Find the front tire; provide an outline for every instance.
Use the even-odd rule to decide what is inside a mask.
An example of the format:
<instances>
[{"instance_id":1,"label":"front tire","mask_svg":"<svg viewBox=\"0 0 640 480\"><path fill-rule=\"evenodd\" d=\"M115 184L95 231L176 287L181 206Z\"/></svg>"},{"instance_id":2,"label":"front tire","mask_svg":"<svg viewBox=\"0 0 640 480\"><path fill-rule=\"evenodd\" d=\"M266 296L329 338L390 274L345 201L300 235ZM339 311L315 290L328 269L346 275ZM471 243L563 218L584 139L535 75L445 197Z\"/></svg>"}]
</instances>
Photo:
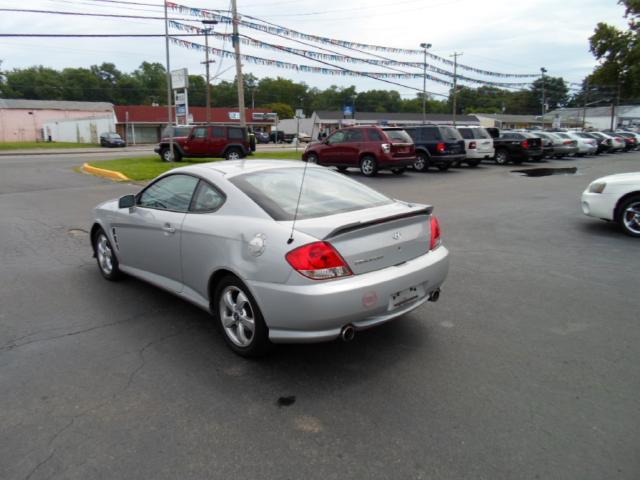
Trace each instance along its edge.
<instances>
[{"instance_id":1,"label":"front tire","mask_svg":"<svg viewBox=\"0 0 640 480\"><path fill-rule=\"evenodd\" d=\"M640 237L640 195L634 196L624 201L619 207L617 216L618 222L624 233L633 237Z\"/></svg>"},{"instance_id":2,"label":"front tire","mask_svg":"<svg viewBox=\"0 0 640 480\"><path fill-rule=\"evenodd\" d=\"M363 175L368 177L372 177L377 175L378 168L377 163L375 158L371 156L366 156L361 160L360 165L360 169Z\"/></svg>"},{"instance_id":3,"label":"front tire","mask_svg":"<svg viewBox=\"0 0 640 480\"><path fill-rule=\"evenodd\" d=\"M103 229L100 228L95 234L93 240L93 247L99 270L103 277L108 280L113 281L119 280L123 275L119 268L119 263L111 245L110 241Z\"/></svg>"},{"instance_id":4,"label":"front tire","mask_svg":"<svg viewBox=\"0 0 640 480\"><path fill-rule=\"evenodd\" d=\"M165 147L160 151L160 155L163 161L168 162L177 162L181 161L182 157L179 151L174 147L173 155L172 156L171 149L167 147Z\"/></svg>"},{"instance_id":5,"label":"front tire","mask_svg":"<svg viewBox=\"0 0 640 480\"><path fill-rule=\"evenodd\" d=\"M245 285L238 278L231 276L227 276L222 279L216 287L212 309L222 331L225 341L234 352L244 357L254 357L264 354L272 345L269 341L267 328L257 303Z\"/></svg>"},{"instance_id":6,"label":"front tire","mask_svg":"<svg viewBox=\"0 0 640 480\"><path fill-rule=\"evenodd\" d=\"M317 155L315 153L311 153L307 155L307 163L316 164L317 164L319 159Z\"/></svg>"}]
</instances>

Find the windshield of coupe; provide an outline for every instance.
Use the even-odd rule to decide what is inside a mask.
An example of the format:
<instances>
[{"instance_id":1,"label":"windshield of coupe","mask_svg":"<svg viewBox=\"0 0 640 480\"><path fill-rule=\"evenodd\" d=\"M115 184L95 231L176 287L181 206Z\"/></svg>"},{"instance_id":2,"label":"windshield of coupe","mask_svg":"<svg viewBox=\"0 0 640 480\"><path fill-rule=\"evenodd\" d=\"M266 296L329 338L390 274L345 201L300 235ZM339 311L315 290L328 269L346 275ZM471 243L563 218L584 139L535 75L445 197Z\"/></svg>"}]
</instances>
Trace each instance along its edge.
<instances>
[{"instance_id":1,"label":"windshield of coupe","mask_svg":"<svg viewBox=\"0 0 640 480\"><path fill-rule=\"evenodd\" d=\"M391 199L359 183L327 170L318 168L310 168L306 170L297 219L315 218L374 207L394 203ZM293 220L295 214L304 168L280 168L250 173L231 178L230 181L248 196L275 220L280 221Z\"/></svg>"}]
</instances>

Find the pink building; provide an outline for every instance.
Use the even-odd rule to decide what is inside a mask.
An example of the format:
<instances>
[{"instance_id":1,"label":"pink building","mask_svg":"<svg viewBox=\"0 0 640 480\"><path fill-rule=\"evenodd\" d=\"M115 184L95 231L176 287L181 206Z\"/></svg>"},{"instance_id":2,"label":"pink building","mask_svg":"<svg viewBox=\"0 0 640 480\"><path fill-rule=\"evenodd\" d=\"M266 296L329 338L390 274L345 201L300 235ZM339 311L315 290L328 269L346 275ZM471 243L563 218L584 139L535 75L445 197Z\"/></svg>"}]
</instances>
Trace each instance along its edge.
<instances>
[{"instance_id":1,"label":"pink building","mask_svg":"<svg viewBox=\"0 0 640 480\"><path fill-rule=\"evenodd\" d=\"M99 117L104 117L109 114L114 115L113 105L105 102L87 102L44 100L0 99L0 142L11 142L47 140L47 132L43 130L44 124L51 121Z\"/></svg>"}]
</instances>

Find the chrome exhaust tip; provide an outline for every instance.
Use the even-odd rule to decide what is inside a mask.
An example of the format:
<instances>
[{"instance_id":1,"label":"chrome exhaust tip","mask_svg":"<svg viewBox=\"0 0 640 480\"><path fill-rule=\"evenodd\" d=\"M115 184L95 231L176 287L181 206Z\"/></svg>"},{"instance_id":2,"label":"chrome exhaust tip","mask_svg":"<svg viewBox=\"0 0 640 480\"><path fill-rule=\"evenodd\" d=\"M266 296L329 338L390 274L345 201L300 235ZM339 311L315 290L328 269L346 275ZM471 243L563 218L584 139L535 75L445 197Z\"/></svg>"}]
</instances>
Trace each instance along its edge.
<instances>
[{"instance_id":1,"label":"chrome exhaust tip","mask_svg":"<svg viewBox=\"0 0 640 480\"><path fill-rule=\"evenodd\" d=\"M344 342L348 342L354 339L355 335L355 331L354 327L350 325L347 325L342 328L340 335L340 337Z\"/></svg>"},{"instance_id":2,"label":"chrome exhaust tip","mask_svg":"<svg viewBox=\"0 0 640 480\"><path fill-rule=\"evenodd\" d=\"M440 289L435 289L430 295L428 300L431 302L437 302L440 296Z\"/></svg>"}]
</instances>

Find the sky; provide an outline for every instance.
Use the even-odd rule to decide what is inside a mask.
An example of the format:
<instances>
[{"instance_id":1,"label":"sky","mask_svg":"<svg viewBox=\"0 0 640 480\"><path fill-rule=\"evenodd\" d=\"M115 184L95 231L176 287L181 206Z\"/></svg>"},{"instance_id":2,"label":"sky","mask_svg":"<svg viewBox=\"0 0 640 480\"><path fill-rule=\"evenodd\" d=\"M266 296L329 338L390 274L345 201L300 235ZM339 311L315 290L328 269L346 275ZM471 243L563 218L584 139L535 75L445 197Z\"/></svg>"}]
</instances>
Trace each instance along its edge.
<instances>
[{"instance_id":1,"label":"sky","mask_svg":"<svg viewBox=\"0 0 640 480\"><path fill-rule=\"evenodd\" d=\"M418 49L421 43L432 43L431 53L448 59L453 52L461 52L459 63L482 70L513 74L536 74L545 66L548 75L561 76L570 82L580 82L597 64L589 50L588 39L599 21L625 28L624 9L614 1L602 0L344 0L340 2L309 0L236 0L239 13L311 35L360 43L405 49ZM46 39L1 37L0 42L0 58L3 70L40 65L61 69L67 67L85 67L111 61L123 72L133 71L144 61L165 63L165 38L123 38ZM164 20L87 17L0 11L0 33L111 34L164 34ZM358 91L374 89L395 89L408 99L422 89L422 78L394 79L398 86L365 77L324 75L243 62L243 72L262 77L284 77L322 89L335 85L342 87L355 85ZM149 16L163 16L162 1L155 0L64 0L0 0L0 8L13 8ZM261 41L306 50L328 49L338 54L362 58L374 58L372 54L399 61L423 63L423 54L401 54L364 50L357 52L321 43L302 45L292 40L241 27L240 32ZM204 74L204 52L172 45L170 49L171 69L187 68L190 74ZM320 66L311 59L267 49L241 45L241 53L296 64ZM214 82L234 79L233 59L212 57L217 61L212 67ZM190 7L223 10L231 8L228 0L172 0ZM531 82L531 78L502 78L484 75L460 69L458 73L481 80L505 82ZM395 73L378 65L336 62L337 66L352 70ZM426 91L441 95L447 93L447 87L427 79ZM186 19L183 23L201 27L199 19L186 14L171 12L170 17ZM228 42L210 38L210 47L232 49ZM396 70L422 74L422 69L395 66ZM451 66L429 59L433 66L451 71ZM230 32L230 25L218 24L215 31ZM200 37L176 37L198 43L205 43ZM478 84L460 82L470 87Z\"/></svg>"}]
</instances>

